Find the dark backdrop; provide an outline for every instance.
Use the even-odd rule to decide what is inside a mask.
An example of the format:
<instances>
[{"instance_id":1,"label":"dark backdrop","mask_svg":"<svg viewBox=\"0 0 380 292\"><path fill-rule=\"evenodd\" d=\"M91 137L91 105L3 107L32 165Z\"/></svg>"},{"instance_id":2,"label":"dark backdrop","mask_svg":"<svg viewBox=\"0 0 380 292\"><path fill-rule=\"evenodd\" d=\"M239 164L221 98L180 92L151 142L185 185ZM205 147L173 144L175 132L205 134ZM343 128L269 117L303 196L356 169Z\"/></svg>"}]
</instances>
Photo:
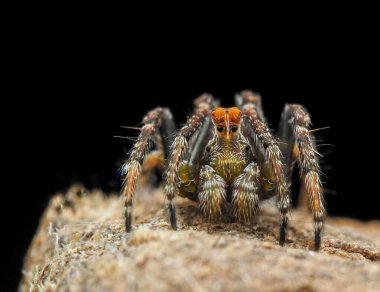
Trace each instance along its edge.
<instances>
[{"instance_id":1,"label":"dark backdrop","mask_svg":"<svg viewBox=\"0 0 380 292\"><path fill-rule=\"evenodd\" d=\"M265 113L272 128L276 129L283 106L287 101L303 104L310 111L315 128L331 127L318 133L318 137L331 146L321 146L319 151L326 154L322 162L325 182L328 214L335 216L346 216L367 220L380 218L377 207L379 200L374 188L376 170L370 170L369 166L375 157L373 136L365 132L376 119L369 112L373 106L372 100L377 93L368 89L372 83L371 76L363 66L369 62L363 52L356 54L346 50L345 43L310 42L310 47L303 47L292 50L284 50L281 42L266 51L255 51L241 43L239 49L229 53L218 48L208 49L206 43L191 46L185 51L179 51L177 46L187 46L186 42L169 48L152 47L149 41L138 47L119 46L119 42L103 36L101 44L95 36L77 35L67 43L58 40L48 44L37 53L26 52L22 57L24 63L20 67L21 82L15 84L11 105L15 111L11 119L12 126L8 136L15 161L8 169L9 179L6 183L10 188L4 196L3 210L5 231L10 242L5 258L5 265L8 272L7 281L13 284L19 278L22 258L37 227L38 220L50 197L58 191L64 190L75 182L82 182L89 188L100 187L106 191L119 190L120 186L118 171L119 163L127 158L126 153L132 143L127 140L113 138L117 135L134 136L135 132L120 128L120 126L136 126L147 110L159 106L170 106L178 124L184 121L192 109L192 99L203 92L209 92L221 99L224 106L232 106L234 93L244 89L252 89L262 94Z\"/></svg>"}]
</instances>

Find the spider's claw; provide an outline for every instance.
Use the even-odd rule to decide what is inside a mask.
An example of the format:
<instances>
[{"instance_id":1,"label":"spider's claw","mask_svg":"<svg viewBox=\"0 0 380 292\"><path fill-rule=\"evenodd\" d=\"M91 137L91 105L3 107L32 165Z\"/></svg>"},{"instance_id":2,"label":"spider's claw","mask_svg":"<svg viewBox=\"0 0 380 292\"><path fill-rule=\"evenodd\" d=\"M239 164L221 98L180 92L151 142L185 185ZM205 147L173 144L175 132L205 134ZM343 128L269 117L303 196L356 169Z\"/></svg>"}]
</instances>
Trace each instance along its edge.
<instances>
[{"instance_id":1,"label":"spider's claw","mask_svg":"<svg viewBox=\"0 0 380 292\"><path fill-rule=\"evenodd\" d=\"M167 208L168 206L169 217L170 223L173 230L177 230L177 224L176 215L176 211L174 205L173 206L172 201L169 201Z\"/></svg>"},{"instance_id":2,"label":"spider's claw","mask_svg":"<svg viewBox=\"0 0 380 292\"><path fill-rule=\"evenodd\" d=\"M282 217L280 227L280 237L279 242L280 246L283 246L285 244L286 238L287 229L288 221L288 217L286 215L282 215Z\"/></svg>"},{"instance_id":3,"label":"spider's claw","mask_svg":"<svg viewBox=\"0 0 380 292\"><path fill-rule=\"evenodd\" d=\"M126 232L131 232L132 228L132 220L131 209L128 205L125 209L125 224Z\"/></svg>"}]
</instances>

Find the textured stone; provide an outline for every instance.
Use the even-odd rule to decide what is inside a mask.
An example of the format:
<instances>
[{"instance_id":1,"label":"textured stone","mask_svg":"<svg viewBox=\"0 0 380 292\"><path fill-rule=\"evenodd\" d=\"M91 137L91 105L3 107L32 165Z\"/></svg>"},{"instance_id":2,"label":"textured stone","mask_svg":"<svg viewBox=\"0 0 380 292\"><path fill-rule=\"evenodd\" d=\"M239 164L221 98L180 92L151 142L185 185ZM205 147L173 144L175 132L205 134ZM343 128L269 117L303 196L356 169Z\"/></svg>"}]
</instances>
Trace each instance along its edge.
<instances>
[{"instance_id":1,"label":"textured stone","mask_svg":"<svg viewBox=\"0 0 380 292\"><path fill-rule=\"evenodd\" d=\"M287 247L278 246L279 215L272 201L262 206L256 225L252 228L235 223L218 223L210 224L203 222L195 204L183 199L177 199L179 231L170 230L163 204L163 193L159 190L141 190L137 193L133 213L133 233L125 234L122 199L115 195L104 196L101 192L86 192L77 186L71 188L67 194L53 197L40 221L40 225L25 259L24 276L20 285L21 291L201 291L380 291L380 221L364 222L342 218L327 218L322 250L318 253L313 251L313 227L310 214L301 210L292 210Z\"/></svg>"}]
</instances>

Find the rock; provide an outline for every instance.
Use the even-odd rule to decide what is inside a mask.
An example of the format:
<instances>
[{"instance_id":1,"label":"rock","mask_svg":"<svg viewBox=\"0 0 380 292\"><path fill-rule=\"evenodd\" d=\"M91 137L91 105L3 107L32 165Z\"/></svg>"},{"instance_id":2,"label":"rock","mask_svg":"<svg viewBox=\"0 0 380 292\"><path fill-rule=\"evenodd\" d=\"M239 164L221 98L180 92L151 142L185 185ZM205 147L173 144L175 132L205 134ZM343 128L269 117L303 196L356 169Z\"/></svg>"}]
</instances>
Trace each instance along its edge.
<instances>
[{"instance_id":1,"label":"rock","mask_svg":"<svg viewBox=\"0 0 380 292\"><path fill-rule=\"evenodd\" d=\"M163 204L164 200L160 189L139 191L136 197L133 213L133 230L131 234L125 234L123 215L123 200L115 194L106 196L100 192L86 192L77 186L71 188L66 195L59 194L52 198L42 218L25 259L20 291L216 291L380 291L380 221L364 222L343 218L327 218L321 252L313 252L313 226L310 214L299 209L291 212L288 242L284 248L278 245L279 215L272 201L263 205L256 224L253 228L235 223L204 223L198 212L196 204L184 199L176 199L179 228L178 232L170 230Z\"/></svg>"}]
</instances>

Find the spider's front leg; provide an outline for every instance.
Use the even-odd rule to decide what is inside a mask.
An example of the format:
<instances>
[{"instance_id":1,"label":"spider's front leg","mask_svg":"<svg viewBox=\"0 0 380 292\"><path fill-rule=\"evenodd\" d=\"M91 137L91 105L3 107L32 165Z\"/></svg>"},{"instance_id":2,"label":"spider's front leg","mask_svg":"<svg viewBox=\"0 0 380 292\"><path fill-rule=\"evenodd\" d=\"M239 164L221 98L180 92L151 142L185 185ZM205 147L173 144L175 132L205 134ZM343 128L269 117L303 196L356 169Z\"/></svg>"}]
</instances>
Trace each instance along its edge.
<instances>
[{"instance_id":1,"label":"spider's front leg","mask_svg":"<svg viewBox=\"0 0 380 292\"><path fill-rule=\"evenodd\" d=\"M168 201L167 203L167 207L169 214L169 220L173 229L177 229L176 214L175 207L172 202L174 198L178 193L178 179L179 167L183 159L189 148L189 141L198 131L204 124L208 117L213 107L214 100L211 95L203 94L195 100L194 104L195 108L194 114L189 118L185 126L182 127L175 138L171 148L171 152L168 163L167 169L165 173L165 183L164 192Z\"/></svg>"},{"instance_id":2,"label":"spider's front leg","mask_svg":"<svg viewBox=\"0 0 380 292\"><path fill-rule=\"evenodd\" d=\"M286 180L284 172L284 166L282 160L282 154L278 142L272 134L262 114L260 96L256 95L249 91L247 91L237 96L238 103L243 110L244 124L247 134L254 139L249 139L252 147L258 149L260 154L262 148L263 150L264 157L269 163L270 168L273 173L273 177L275 184L275 191L279 198L278 204L281 213L280 234L279 242L281 246L285 244L288 222L288 211L291 205L289 186Z\"/></svg>"},{"instance_id":3,"label":"spider's front leg","mask_svg":"<svg viewBox=\"0 0 380 292\"><path fill-rule=\"evenodd\" d=\"M325 213L323 193L320 177L320 169L316 155L317 152L312 139L312 135L309 130L311 122L310 117L306 109L299 105L295 104L286 105L281 118L281 122L279 132L280 137L284 143L283 150L287 165L286 164L288 180L290 179L294 164L294 160L297 160L300 166L301 179L305 185L314 219L315 233L315 250L319 250L321 243L321 234L323 230L323 225Z\"/></svg>"},{"instance_id":4,"label":"spider's front leg","mask_svg":"<svg viewBox=\"0 0 380 292\"><path fill-rule=\"evenodd\" d=\"M169 110L165 108L157 108L147 113L143 120L143 125L140 133L130 153L129 159L123 167L123 170L125 174L122 193L125 199L125 223L127 232L131 232L132 218L132 214L133 196L135 192L136 185L142 170L142 165L146 156L150 149L154 135L160 135L165 157L169 156L169 148L175 129L173 118Z\"/></svg>"}]
</instances>

